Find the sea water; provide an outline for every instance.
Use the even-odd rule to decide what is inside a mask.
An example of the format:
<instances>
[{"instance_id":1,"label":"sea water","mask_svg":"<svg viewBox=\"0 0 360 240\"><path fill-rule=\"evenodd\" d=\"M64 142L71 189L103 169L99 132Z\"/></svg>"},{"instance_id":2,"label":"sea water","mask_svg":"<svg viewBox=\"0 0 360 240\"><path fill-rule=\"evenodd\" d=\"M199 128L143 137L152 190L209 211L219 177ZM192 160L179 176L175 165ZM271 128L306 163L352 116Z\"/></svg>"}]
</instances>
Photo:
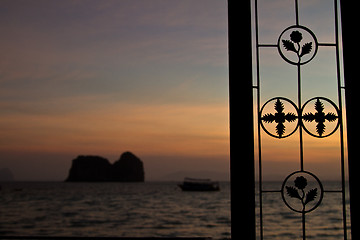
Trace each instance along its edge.
<instances>
[{"instance_id":1,"label":"sea water","mask_svg":"<svg viewBox=\"0 0 360 240\"><path fill-rule=\"evenodd\" d=\"M229 239L231 223L230 204L230 183L221 181L221 190L214 192L184 192L177 186L177 182L112 183L79 183L57 182L14 182L12 183L1 183L0 198L0 236L77 236L92 237L97 236L120 237L211 237L215 239ZM293 212L285 206L279 193L270 193L263 196L263 226L264 239L276 239L280 240L301 239L301 214ZM307 229L308 239L338 240L343 238L341 194L335 193L325 193L323 202L317 209L307 215ZM257 232L259 236L259 206L257 200ZM279 183L266 183L267 188L277 188Z\"/></svg>"},{"instance_id":2,"label":"sea water","mask_svg":"<svg viewBox=\"0 0 360 240\"><path fill-rule=\"evenodd\" d=\"M348 191L345 191L346 195L345 206L345 211L343 211L342 197L341 188L341 182L335 181L327 181L322 183L324 190L323 198L320 205L312 211L305 214L305 231L306 239L327 240L333 240L350 239L350 211L349 196ZM263 206L262 210L263 220L263 240L276 240L303 239L302 224L302 213L295 212L285 205L280 192L268 192L263 194ZM264 182L263 189L272 191L281 190L282 182ZM257 217L258 235L260 235L260 214L259 201L257 201L256 211ZM344 214L345 212L345 226L344 223ZM259 236L257 239L261 239Z\"/></svg>"},{"instance_id":3,"label":"sea water","mask_svg":"<svg viewBox=\"0 0 360 240\"><path fill-rule=\"evenodd\" d=\"M43 236L100 236L123 237L176 237L209 236L220 239L230 237L230 192L228 183L221 183L221 191L211 192L184 192L177 186L177 182L112 183L98 183L39 182L35 183L2 183L2 189L0 193L0 235Z\"/></svg>"}]
</instances>

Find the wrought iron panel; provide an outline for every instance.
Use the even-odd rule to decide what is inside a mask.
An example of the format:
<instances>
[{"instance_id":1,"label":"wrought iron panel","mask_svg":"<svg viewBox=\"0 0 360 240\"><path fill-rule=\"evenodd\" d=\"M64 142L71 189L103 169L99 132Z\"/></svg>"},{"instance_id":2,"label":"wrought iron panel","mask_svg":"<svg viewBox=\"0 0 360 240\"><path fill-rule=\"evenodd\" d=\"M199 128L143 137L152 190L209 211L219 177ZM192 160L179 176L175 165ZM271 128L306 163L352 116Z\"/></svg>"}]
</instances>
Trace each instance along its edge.
<instances>
[{"instance_id":1,"label":"wrought iron panel","mask_svg":"<svg viewBox=\"0 0 360 240\"><path fill-rule=\"evenodd\" d=\"M266 209L265 202L270 199L284 206L293 215L288 215L299 219L299 231L295 233L289 233L289 236L305 239L310 236L314 238L308 226L308 221L331 195L337 194L341 200L341 234L343 239L348 239L348 230L346 202L346 168L342 96L344 86L341 73L341 55L339 30L338 1L322 1L330 6L332 16L322 21L320 13L316 21L322 22L331 19L333 28L328 35L333 37L324 38L326 27L314 30L302 23L307 21L301 11L312 11L316 16L316 10L311 9L311 1L286 0L281 2L284 6L283 12L279 18L293 19L287 26L286 23L277 24L273 29L279 29L279 24L283 27L280 31L269 34L263 41L262 26L259 22L260 16L265 11L259 11L260 5L266 3L270 7L271 1L253 0L256 76L253 87L256 95L257 115L257 140L258 206L258 233L259 239L271 239L268 234L266 218L264 213ZM298 163L296 169L283 173L284 178L270 188L264 186L264 164L267 160L263 153L264 145L271 141L263 142L265 137L273 142L277 141L277 146L283 143L285 151L287 141L297 141L298 153L295 157ZM322 146L333 143L326 141L330 139L338 138L336 148L339 152L336 158L338 163L339 179L342 185L335 189L329 188L323 183L325 179L318 176L318 171L307 167L311 161L304 145L310 145L312 140L321 141ZM335 75L328 80L333 83L336 89L335 96L321 89L321 84L317 82L317 78L321 75L321 71ZM333 52L333 65L320 69L310 70L317 67L315 62L324 58L317 55L327 56L327 52ZM263 85L276 84L276 93L284 94L271 96L271 91L264 94ZM271 70L269 66L263 70L267 58L282 67L280 72L278 67ZM280 76L274 83L265 82L269 77L268 73ZM266 14L272 18L277 18L276 12L271 15L272 8L268 8ZM321 31L322 37L317 37L316 31ZM274 7L280 6L279 1L275 1ZM320 89L326 95L317 95ZM271 51L270 57L266 56L267 51ZM282 70L289 73L282 75ZM289 9L291 13L283 13ZM302 86L305 81L307 88ZM326 162L322 168L327 168ZM271 198L275 193L277 198ZM314 148L319 147L318 143ZM295 94L290 96L290 92Z\"/></svg>"}]
</instances>

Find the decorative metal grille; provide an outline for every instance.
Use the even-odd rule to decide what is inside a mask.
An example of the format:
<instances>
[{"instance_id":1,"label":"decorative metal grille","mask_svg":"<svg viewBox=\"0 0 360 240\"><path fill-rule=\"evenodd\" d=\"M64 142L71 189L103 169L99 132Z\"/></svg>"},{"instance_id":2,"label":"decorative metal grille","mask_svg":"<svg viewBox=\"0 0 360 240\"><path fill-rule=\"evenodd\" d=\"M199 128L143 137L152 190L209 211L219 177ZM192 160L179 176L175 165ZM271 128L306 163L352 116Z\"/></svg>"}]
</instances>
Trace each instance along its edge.
<instances>
[{"instance_id":1,"label":"decorative metal grille","mask_svg":"<svg viewBox=\"0 0 360 240\"><path fill-rule=\"evenodd\" d=\"M259 23L258 0L254 1L255 22L256 62L256 82L253 87L257 91L258 132L258 164L259 186L259 230L260 240L264 239L263 202L264 195L270 193L279 193L283 202L289 210L298 214L301 219L302 239L306 239L307 235L306 223L307 215L321 206L321 204L327 193L332 194L340 194L342 202L342 215L343 239L347 239L346 202L345 183L344 132L342 114L342 90L340 53L339 44L338 5L337 0L333 1L333 12L335 39L333 43L327 43L319 42L314 32L308 27L301 25L298 0L293 0L294 6L295 25L291 25L278 34L278 38L271 44L259 42ZM327 190L320 179L313 173L304 168L304 133L319 139L324 139L332 135L339 130L340 143L341 189L335 190ZM263 184L262 133L272 136L275 142L287 138L295 133L299 134L299 169L287 175L279 189L271 190L264 189ZM281 61L285 61L288 67L296 67L297 75L297 102L285 97L274 97L261 104L261 81L260 50L266 48L277 49ZM326 48L335 48L336 56L337 104L326 97L313 97L302 103L302 67L306 65L311 67L312 61L316 58L317 54Z\"/></svg>"}]
</instances>

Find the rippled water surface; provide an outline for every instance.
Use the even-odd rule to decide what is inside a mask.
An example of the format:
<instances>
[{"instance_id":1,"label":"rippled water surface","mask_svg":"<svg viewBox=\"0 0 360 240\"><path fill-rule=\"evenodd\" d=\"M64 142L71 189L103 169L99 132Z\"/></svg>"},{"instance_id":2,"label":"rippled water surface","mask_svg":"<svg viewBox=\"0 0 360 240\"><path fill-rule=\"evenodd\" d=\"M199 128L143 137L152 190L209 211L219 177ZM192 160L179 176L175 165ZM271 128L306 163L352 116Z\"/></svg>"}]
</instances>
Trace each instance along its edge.
<instances>
[{"instance_id":1,"label":"rippled water surface","mask_svg":"<svg viewBox=\"0 0 360 240\"><path fill-rule=\"evenodd\" d=\"M0 235L47 236L100 236L133 237L211 237L215 239L229 239L231 222L230 213L230 183L221 182L221 192L182 192L177 186L177 182L116 183L82 183L48 182L23 183L15 182L13 183L1 183L2 189L0 193ZM284 205L280 193L266 193L263 198L264 240L278 240L301 239L301 214L292 211ZM338 240L343 239L343 230L341 196L339 193L325 192L321 205L315 210L306 215L307 239L328 240ZM330 190L338 189L338 183L324 183L324 188ZM264 183L266 189L278 189L281 183ZM257 224L259 227L259 208L257 204Z\"/></svg>"},{"instance_id":2,"label":"rippled water surface","mask_svg":"<svg viewBox=\"0 0 360 240\"><path fill-rule=\"evenodd\" d=\"M346 225L347 230L345 234L344 229L342 202L342 194L338 192L331 192L334 191L341 190L341 186L340 182L333 182L323 182L325 192L321 204L314 211L310 212L305 215L306 222L305 226L306 232L306 239L327 240L340 240L345 239L344 234L350 239L350 230L349 201L345 201L346 211ZM302 214L291 210L285 205L279 192L272 193L263 193L263 240L279 240L302 239ZM264 190L281 190L281 182L264 182ZM259 206L257 203L257 213L259 217ZM259 227L259 218L257 218L257 224Z\"/></svg>"},{"instance_id":3,"label":"rippled water surface","mask_svg":"<svg viewBox=\"0 0 360 240\"><path fill-rule=\"evenodd\" d=\"M140 183L42 183L3 183L0 193L0 235L32 235L73 236L106 236L129 237L171 237L210 236L216 239L230 238L230 198L229 183L222 183L220 192L182 192L177 186L177 182L158 183L154 182Z\"/></svg>"}]
</instances>

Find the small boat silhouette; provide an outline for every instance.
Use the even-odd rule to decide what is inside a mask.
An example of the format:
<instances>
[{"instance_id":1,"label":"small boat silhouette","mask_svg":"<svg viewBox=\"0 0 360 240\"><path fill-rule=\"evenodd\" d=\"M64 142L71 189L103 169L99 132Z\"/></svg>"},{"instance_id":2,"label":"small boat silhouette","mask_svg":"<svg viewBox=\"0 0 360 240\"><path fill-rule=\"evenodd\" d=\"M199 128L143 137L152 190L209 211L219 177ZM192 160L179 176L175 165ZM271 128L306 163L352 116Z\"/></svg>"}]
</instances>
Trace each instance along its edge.
<instances>
[{"instance_id":1,"label":"small boat silhouette","mask_svg":"<svg viewBox=\"0 0 360 240\"><path fill-rule=\"evenodd\" d=\"M183 183L177 185L184 191L220 191L219 182L215 181L211 181L210 179L201 179L189 178L185 178L183 182Z\"/></svg>"}]
</instances>

